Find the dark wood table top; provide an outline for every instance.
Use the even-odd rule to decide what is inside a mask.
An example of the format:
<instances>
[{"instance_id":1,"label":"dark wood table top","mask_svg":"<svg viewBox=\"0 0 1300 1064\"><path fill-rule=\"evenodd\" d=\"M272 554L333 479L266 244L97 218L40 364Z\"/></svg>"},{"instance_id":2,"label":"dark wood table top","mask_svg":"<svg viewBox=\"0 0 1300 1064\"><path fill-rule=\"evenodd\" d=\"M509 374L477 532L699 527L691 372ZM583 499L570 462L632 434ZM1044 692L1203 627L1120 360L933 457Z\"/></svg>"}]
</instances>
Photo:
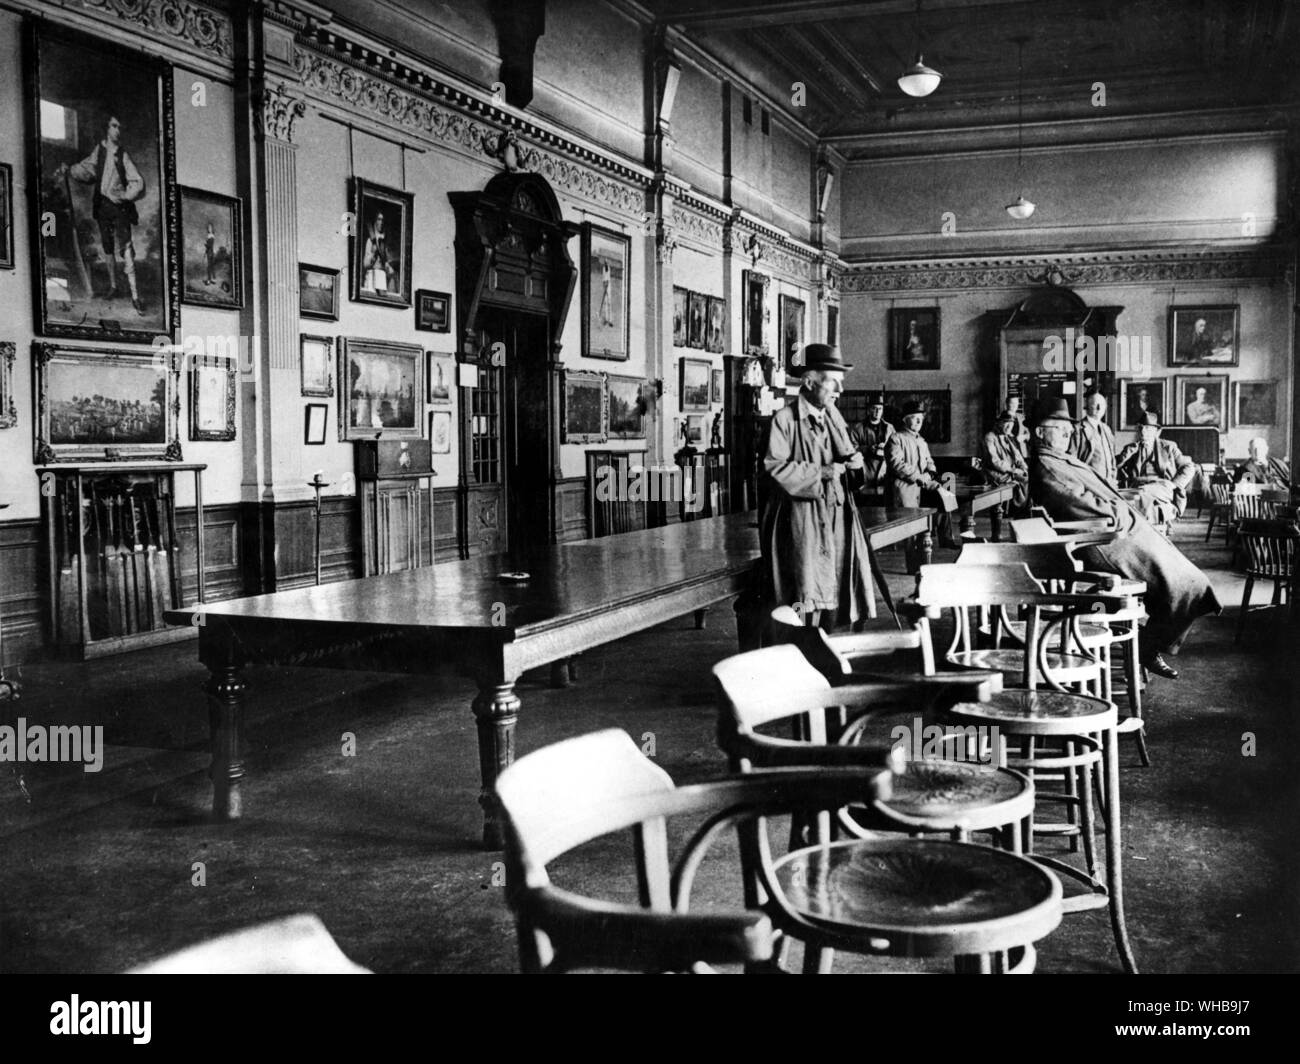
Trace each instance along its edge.
<instances>
[{"instance_id":1,"label":"dark wood table top","mask_svg":"<svg viewBox=\"0 0 1300 1064\"><path fill-rule=\"evenodd\" d=\"M661 591L752 568L760 555L758 528L753 511L540 548L523 557L493 555L403 571L172 610L165 615L170 624L194 625L196 613L236 621L241 619L290 623L341 623L434 631L490 630L505 640L527 636L555 625L647 598ZM934 513L928 509L862 508L859 514L869 534L908 525ZM531 574L526 583L502 581L501 573L520 570Z\"/></svg>"}]
</instances>

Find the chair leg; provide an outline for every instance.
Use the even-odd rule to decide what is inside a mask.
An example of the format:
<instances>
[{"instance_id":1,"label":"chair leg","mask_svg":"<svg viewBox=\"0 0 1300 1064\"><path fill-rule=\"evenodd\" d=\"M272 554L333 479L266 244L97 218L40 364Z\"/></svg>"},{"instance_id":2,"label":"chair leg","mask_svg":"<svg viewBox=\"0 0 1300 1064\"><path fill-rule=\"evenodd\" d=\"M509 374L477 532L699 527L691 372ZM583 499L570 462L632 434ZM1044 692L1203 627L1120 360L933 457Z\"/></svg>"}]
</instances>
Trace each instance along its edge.
<instances>
[{"instance_id":1,"label":"chair leg","mask_svg":"<svg viewBox=\"0 0 1300 1064\"><path fill-rule=\"evenodd\" d=\"M1102 762L1106 793L1106 845L1107 879L1112 927L1123 967L1127 974L1137 974L1138 970L1129 941L1124 915L1122 881L1122 851L1120 821L1119 775L1117 749L1117 733L1112 729L1103 734L1104 757Z\"/></svg>"},{"instance_id":2,"label":"chair leg","mask_svg":"<svg viewBox=\"0 0 1300 1064\"><path fill-rule=\"evenodd\" d=\"M1249 610L1254 580L1253 576L1248 575L1245 583L1240 611L1234 640L1234 644L1239 644L1243 634L1246 616Z\"/></svg>"},{"instance_id":3,"label":"chair leg","mask_svg":"<svg viewBox=\"0 0 1300 1064\"><path fill-rule=\"evenodd\" d=\"M1212 533L1215 520L1215 511L1212 505L1207 530L1205 538L1205 542L1209 543ZM1198 519L1199 517L1199 510L1198 512Z\"/></svg>"}]
</instances>

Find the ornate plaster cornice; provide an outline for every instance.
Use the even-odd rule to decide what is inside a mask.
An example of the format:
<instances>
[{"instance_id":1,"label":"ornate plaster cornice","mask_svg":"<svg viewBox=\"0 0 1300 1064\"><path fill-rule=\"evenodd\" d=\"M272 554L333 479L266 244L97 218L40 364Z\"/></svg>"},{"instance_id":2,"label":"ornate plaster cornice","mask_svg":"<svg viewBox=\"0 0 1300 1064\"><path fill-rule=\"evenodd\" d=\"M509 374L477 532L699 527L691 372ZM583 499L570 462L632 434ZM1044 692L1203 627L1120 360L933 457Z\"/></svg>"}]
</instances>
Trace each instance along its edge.
<instances>
[{"instance_id":1,"label":"ornate plaster cornice","mask_svg":"<svg viewBox=\"0 0 1300 1064\"><path fill-rule=\"evenodd\" d=\"M155 37L226 64L232 63L234 56L232 23L227 15L190 0L79 0L78 6L93 14L110 17Z\"/></svg>"},{"instance_id":2,"label":"ornate plaster cornice","mask_svg":"<svg viewBox=\"0 0 1300 1064\"><path fill-rule=\"evenodd\" d=\"M650 173L524 119L423 72L360 47L345 60L320 54L316 49L296 47L293 62L304 91L407 132L419 138L477 156L498 156L502 134L509 130L516 140L519 168L541 174L559 190L640 218L644 210L645 193L652 183Z\"/></svg>"},{"instance_id":3,"label":"ornate plaster cornice","mask_svg":"<svg viewBox=\"0 0 1300 1064\"><path fill-rule=\"evenodd\" d=\"M1283 247L1256 247L1205 251L1134 251L939 260L915 260L846 264L842 279L843 292L1025 288L1039 283L1049 273L1060 272L1064 283L1072 286L1089 285L1142 284L1187 281L1293 280L1293 255Z\"/></svg>"}]
</instances>

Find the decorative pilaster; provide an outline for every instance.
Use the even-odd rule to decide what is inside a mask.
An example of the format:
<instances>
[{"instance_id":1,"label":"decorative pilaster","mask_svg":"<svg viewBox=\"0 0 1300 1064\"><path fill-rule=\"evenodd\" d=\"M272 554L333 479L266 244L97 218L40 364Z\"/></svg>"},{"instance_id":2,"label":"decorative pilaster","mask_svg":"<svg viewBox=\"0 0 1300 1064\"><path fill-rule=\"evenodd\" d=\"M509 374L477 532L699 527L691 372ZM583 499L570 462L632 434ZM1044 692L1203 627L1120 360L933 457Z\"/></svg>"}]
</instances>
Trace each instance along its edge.
<instances>
[{"instance_id":1,"label":"decorative pilaster","mask_svg":"<svg viewBox=\"0 0 1300 1064\"><path fill-rule=\"evenodd\" d=\"M295 121L306 113L305 103L289 93L284 83L262 86L260 105L257 111L259 152L262 160L265 282L264 331L270 368L293 369L297 365L298 299L298 263L296 147L292 141Z\"/></svg>"}]
</instances>

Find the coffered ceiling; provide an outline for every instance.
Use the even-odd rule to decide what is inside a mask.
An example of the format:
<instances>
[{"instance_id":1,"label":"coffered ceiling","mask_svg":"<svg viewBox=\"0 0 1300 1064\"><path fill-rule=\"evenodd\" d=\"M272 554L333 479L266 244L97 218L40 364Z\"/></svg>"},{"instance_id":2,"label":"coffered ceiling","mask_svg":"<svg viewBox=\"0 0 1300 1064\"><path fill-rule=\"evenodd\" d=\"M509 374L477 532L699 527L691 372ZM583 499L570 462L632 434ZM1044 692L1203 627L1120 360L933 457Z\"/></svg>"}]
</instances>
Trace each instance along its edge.
<instances>
[{"instance_id":1,"label":"coffered ceiling","mask_svg":"<svg viewBox=\"0 0 1300 1064\"><path fill-rule=\"evenodd\" d=\"M1232 113L1293 106L1300 100L1300 77L1296 69L1300 4L1275 0L927 0L918 19L914 0L711 0L649 0L658 23L747 74L759 88L776 100L790 100L793 82L807 86L806 106L791 111L850 156L921 132L999 130L1004 138L1017 119L1017 37L1024 37L1024 117L1042 133L1046 126L1140 116L1214 114L1220 128L1231 128ZM926 62L945 76L937 92L916 100L900 92L895 79L914 57L918 37Z\"/></svg>"}]
</instances>

